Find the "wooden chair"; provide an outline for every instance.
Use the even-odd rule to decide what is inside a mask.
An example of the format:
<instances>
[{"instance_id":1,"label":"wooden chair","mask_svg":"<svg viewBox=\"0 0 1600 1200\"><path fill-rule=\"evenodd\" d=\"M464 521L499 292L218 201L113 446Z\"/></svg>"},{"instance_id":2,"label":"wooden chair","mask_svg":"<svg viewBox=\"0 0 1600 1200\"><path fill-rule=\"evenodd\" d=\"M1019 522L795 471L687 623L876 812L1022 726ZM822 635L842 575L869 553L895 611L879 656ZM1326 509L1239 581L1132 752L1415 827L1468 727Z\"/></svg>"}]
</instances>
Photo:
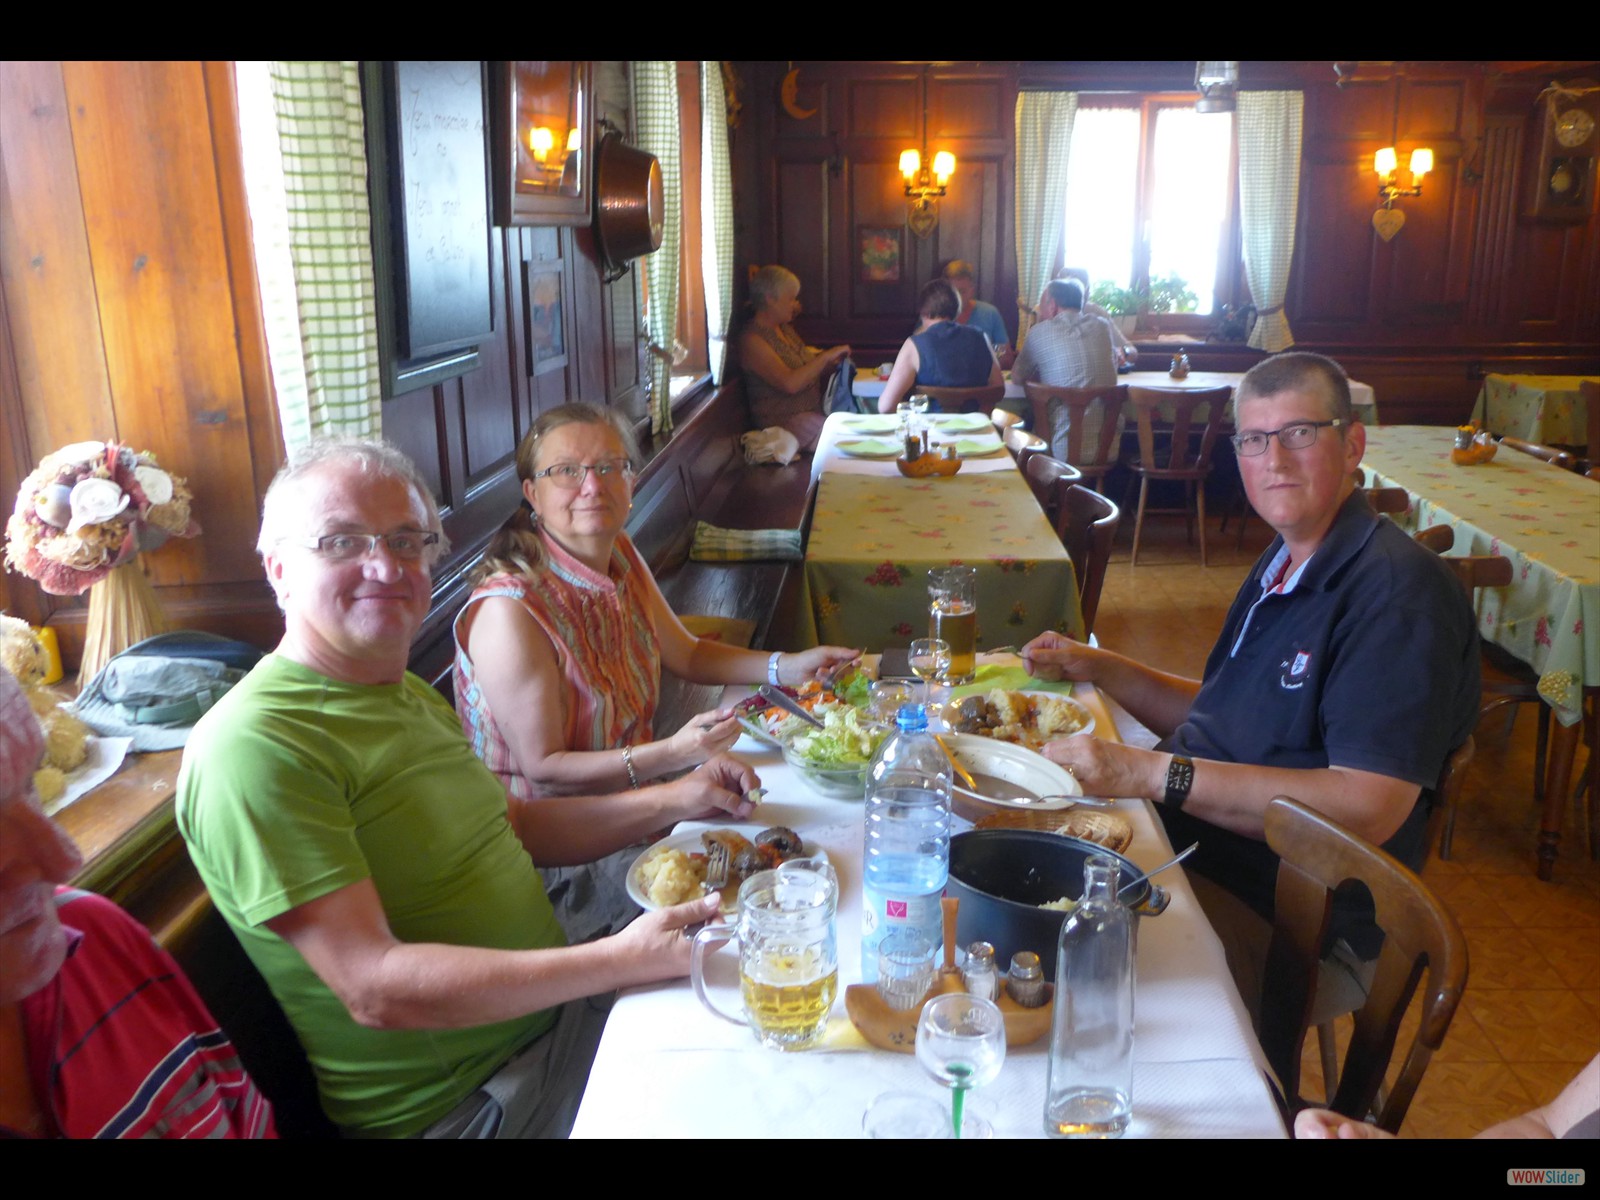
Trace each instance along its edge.
<instances>
[{"instance_id":1,"label":"wooden chair","mask_svg":"<svg viewBox=\"0 0 1600 1200\"><path fill-rule=\"evenodd\" d=\"M1586 406L1586 421L1587 439L1585 447L1586 472L1590 478L1600 479L1600 381L1580 380L1579 389Z\"/></svg>"},{"instance_id":2,"label":"wooden chair","mask_svg":"<svg viewBox=\"0 0 1600 1200\"><path fill-rule=\"evenodd\" d=\"M1035 453L1048 452L1048 445L1042 440L1019 425L1011 425L1002 432L1002 439L1006 447L1018 464L1019 469L1025 468L1028 458Z\"/></svg>"},{"instance_id":3,"label":"wooden chair","mask_svg":"<svg viewBox=\"0 0 1600 1200\"><path fill-rule=\"evenodd\" d=\"M1452 526L1441 524L1428 527L1413 534L1413 540L1427 549L1442 556L1454 546L1454 531Z\"/></svg>"},{"instance_id":4,"label":"wooden chair","mask_svg":"<svg viewBox=\"0 0 1600 1200\"><path fill-rule=\"evenodd\" d=\"M1378 514L1404 515L1410 507L1410 495L1404 488L1388 487L1368 487L1363 490L1370 505Z\"/></svg>"},{"instance_id":5,"label":"wooden chair","mask_svg":"<svg viewBox=\"0 0 1600 1200\"><path fill-rule=\"evenodd\" d=\"M1270 803L1265 818L1265 839L1281 860L1277 877L1274 929L1268 953L1260 1027L1262 1048L1283 1086L1291 1110L1305 1106L1299 1095L1301 1049L1310 1023L1335 889L1348 881L1360 881L1372 894L1377 924L1386 935L1366 998L1354 1011L1355 1028L1329 1107L1359 1121L1375 1114L1378 1127L1397 1133L1433 1053L1439 1049L1464 991L1468 970L1467 942L1455 920L1413 871L1332 820L1288 798L1279 796ZM1393 1088L1381 1101L1379 1096L1404 1014L1426 975L1420 1020Z\"/></svg>"},{"instance_id":6,"label":"wooden chair","mask_svg":"<svg viewBox=\"0 0 1600 1200\"><path fill-rule=\"evenodd\" d=\"M1004 398L1004 385L968 388L917 386L912 391L929 396L944 413L970 413L979 412L987 414Z\"/></svg>"},{"instance_id":7,"label":"wooden chair","mask_svg":"<svg viewBox=\"0 0 1600 1200\"><path fill-rule=\"evenodd\" d=\"M1102 492L1105 475L1117 464L1121 420L1129 391L1125 385L1097 388L1051 387L1031 381L1023 387L1032 408L1033 430L1049 445L1053 427L1051 405L1066 407L1069 423L1065 460L1082 471L1086 486ZM1096 402L1100 403L1099 425L1093 438L1086 436L1090 428L1089 411Z\"/></svg>"},{"instance_id":8,"label":"wooden chair","mask_svg":"<svg viewBox=\"0 0 1600 1200\"><path fill-rule=\"evenodd\" d=\"M1059 460L1041 450L1029 455L1023 468L1023 473L1040 507L1053 525L1057 524L1058 499L1057 484L1064 479L1068 485L1079 483L1083 477L1077 468Z\"/></svg>"},{"instance_id":9,"label":"wooden chair","mask_svg":"<svg viewBox=\"0 0 1600 1200\"><path fill-rule=\"evenodd\" d=\"M1077 579L1085 640L1093 631L1098 605L1120 516L1120 510L1116 504L1097 492L1063 478L1057 482L1056 524L1057 532L1073 564Z\"/></svg>"},{"instance_id":10,"label":"wooden chair","mask_svg":"<svg viewBox=\"0 0 1600 1200\"><path fill-rule=\"evenodd\" d=\"M1485 641L1481 649L1482 694L1479 713L1479 723L1493 713L1529 702L1537 706L1536 745L1533 794L1536 806L1543 809L1551 713L1537 691L1538 675L1534 670L1499 647ZM1450 569L1470 597L1480 588L1509 586L1514 576L1511 559L1496 555L1479 556L1445 556L1442 560ZM1454 795L1448 798L1439 819L1442 826L1438 842L1440 859L1451 859L1456 809Z\"/></svg>"},{"instance_id":11,"label":"wooden chair","mask_svg":"<svg viewBox=\"0 0 1600 1200\"><path fill-rule=\"evenodd\" d=\"M1211 471L1211 459L1232 389L1225 387L1176 393L1131 387L1128 396L1137 418L1141 460L1131 466L1141 479L1131 562L1136 566L1146 512L1181 512L1186 518L1188 533L1192 539L1194 520L1198 517L1202 566L1207 566L1204 493L1204 482ZM1182 509L1147 510L1148 490L1151 482L1183 482L1188 502ZM1203 425L1196 425L1195 413L1204 406L1208 414ZM1169 405L1174 415L1170 423L1161 414L1162 405ZM1197 432L1198 442L1191 441Z\"/></svg>"},{"instance_id":12,"label":"wooden chair","mask_svg":"<svg viewBox=\"0 0 1600 1200\"><path fill-rule=\"evenodd\" d=\"M1506 436L1499 439L1499 443L1502 448L1511 448L1565 470L1573 470L1575 466L1575 459L1569 452L1541 444L1530 442L1511 436Z\"/></svg>"}]
</instances>

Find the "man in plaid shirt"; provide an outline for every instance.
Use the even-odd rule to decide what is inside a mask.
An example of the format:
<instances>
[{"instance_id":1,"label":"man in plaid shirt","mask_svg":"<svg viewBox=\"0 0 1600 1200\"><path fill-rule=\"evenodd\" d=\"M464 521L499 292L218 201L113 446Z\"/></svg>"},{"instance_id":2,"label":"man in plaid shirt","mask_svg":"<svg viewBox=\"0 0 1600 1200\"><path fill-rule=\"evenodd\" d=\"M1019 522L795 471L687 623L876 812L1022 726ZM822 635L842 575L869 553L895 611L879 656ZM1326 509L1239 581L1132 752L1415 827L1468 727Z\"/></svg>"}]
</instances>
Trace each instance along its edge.
<instances>
[{"instance_id":1,"label":"man in plaid shirt","mask_svg":"<svg viewBox=\"0 0 1600 1200\"><path fill-rule=\"evenodd\" d=\"M1036 310L1036 318L1014 363L1010 380L1018 386L1032 381L1059 387L1109 387L1116 383L1115 353L1109 324L1103 319L1083 313L1083 287L1076 280L1055 280L1046 285ZM1051 429L1033 431L1050 442L1052 456L1066 460L1068 424L1065 409L1052 405ZM1098 429L1085 429L1085 445L1092 445ZM1089 421L1095 420L1098 408L1090 410Z\"/></svg>"}]
</instances>

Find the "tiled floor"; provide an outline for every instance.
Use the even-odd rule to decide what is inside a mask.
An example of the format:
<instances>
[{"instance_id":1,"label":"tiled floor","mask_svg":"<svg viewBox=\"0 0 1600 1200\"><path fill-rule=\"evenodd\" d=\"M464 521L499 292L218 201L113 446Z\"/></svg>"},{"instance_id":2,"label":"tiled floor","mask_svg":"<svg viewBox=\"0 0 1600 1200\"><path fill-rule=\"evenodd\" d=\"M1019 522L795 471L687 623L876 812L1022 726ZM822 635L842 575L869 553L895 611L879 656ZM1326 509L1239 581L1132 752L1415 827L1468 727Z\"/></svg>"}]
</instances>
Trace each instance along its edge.
<instances>
[{"instance_id":1,"label":"tiled floor","mask_svg":"<svg viewBox=\"0 0 1600 1200\"><path fill-rule=\"evenodd\" d=\"M1450 862L1431 855L1422 875L1460 922L1469 944L1470 967L1467 991L1440 1052L1433 1058L1401 1132L1408 1137L1464 1137L1552 1098L1600 1048L1600 867L1586 855L1586 827L1577 808L1569 811L1553 882L1539 882L1534 875L1534 849L1538 823L1531 796L1534 714L1527 708L1508 735L1497 723L1478 730L1476 759L1469 769ZM1235 546L1234 523L1221 535L1213 518L1208 530L1210 567L1200 568L1198 547L1185 544L1181 519L1149 518L1138 568L1130 566L1131 513L1124 518L1100 606L1096 633L1102 644L1168 670L1198 676L1236 590L1270 535L1252 518L1242 550ZM1321 1074L1311 1036L1305 1058L1304 1095L1320 1095Z\"/></svg>"}]
</instances>

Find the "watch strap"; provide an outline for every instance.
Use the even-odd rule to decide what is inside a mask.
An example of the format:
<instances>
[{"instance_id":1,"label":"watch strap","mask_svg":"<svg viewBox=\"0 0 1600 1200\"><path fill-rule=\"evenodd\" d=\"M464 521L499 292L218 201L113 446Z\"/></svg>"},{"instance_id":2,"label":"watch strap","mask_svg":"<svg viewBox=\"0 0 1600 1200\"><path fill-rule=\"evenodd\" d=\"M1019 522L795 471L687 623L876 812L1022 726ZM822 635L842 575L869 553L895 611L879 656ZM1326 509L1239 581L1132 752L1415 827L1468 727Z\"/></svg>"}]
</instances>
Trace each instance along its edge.
<instances>
[{"instance_id":1,"label":"watch strap","mask_svg":"<svg viewBox=\"0 0 1600 1200\"><path fill-rule=\"evenodd\" d=\"M1180 810L1187 800L1191 790L1194 774L1194 764L1190 758L1174 754L1170 761L1165 784L1164 802Z\"/></svg>"}]
</instances>

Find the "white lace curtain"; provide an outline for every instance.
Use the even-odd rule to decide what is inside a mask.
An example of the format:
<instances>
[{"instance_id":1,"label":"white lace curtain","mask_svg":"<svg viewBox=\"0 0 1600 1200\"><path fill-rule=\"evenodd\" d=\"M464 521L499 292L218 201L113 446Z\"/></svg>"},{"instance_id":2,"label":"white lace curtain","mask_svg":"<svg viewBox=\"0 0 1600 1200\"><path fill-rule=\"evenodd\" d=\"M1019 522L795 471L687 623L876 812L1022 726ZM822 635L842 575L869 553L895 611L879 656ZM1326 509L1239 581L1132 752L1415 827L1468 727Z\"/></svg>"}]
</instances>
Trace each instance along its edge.
<instances>
[{"instance_id":1,"label":"white lace curtain","mask_svg":"<svg viewBox=\"0 0 1600 1200\"><path fill-rule=\"evenodd\" d=\"M650 255L646 274L648 293L648 332L651 354L651 434L661 437L672 429L670 384L676 332L681 224L681 158L676 61L652 60L631 62L633 121L637 146L657 157L661 168L664 199L664 232L661 246Z\"/></svg>"},{"instance_id":2,"label":"white lace curtain","mask_svg":"<svg viewBox=\"0 0 1600 1200\"><path fill-rule=\"evenodd\" d=\"M1022 343L1032 323L1031 307L1050 278L1062 237L1067 187L1067 167L1073 126L1078 105L1078 94L1065 92L1020 92L1016 113L1016 245L1018 268L1018 346Z\"/></svg>"},{"instance_id":3,"label":"white lace curtain","mask_svg":"<svg viewBox=\"0 0 1600 1200\"><path fill-rule=\"evenodd\" d=\"M727 352L727 337L732 316L734 255L732 190L725 94L720 61L701 61L701 131L702 276L704 284L709 344L709 366L715 384L723 383Z\"/></svg>"},{"instance_id":4,"label":"white lace curtain","mask_svg":"<svg viewBox=\"0 0 1600 1200\"><path fill-rule=\"evenodd\" d=\"M1250 346L1274 353L1291 347L1295 342L1283 309L1295 241L1302 135L1303 93L1296 91L1242 91L1237 98L1237 121L1241 234L1246 277L1259 315L1249 341Z\"/></svg>"},{"instance_id":5,"label":"white lace curtain","mask_svg":"<svg viewBox=\"0 0 1600 1200\"><path fill-rule=\"evenodd\" d=\"M236 68L245 182L268 351L284 442L291 451L317 434L381 434L381 387L360 84L356 62L238 62Z\"/></svg>"}]
</instances>

